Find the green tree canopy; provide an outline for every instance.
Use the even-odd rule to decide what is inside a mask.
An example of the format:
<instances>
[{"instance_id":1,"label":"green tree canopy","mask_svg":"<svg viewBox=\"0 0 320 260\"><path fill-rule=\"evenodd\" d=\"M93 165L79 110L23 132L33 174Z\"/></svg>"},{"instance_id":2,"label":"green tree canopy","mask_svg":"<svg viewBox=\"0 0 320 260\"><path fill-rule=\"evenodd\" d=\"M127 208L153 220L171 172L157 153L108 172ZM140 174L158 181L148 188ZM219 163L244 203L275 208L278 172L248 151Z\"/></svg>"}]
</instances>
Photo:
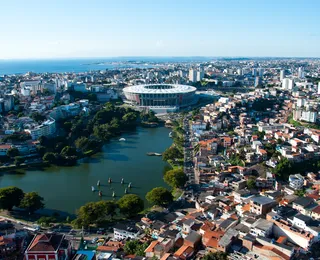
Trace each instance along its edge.
<instances>
[{"instance_id":1,"label":"green tree canopy","mask_svg":"<svg viewBox=\"0 0 320 260\"><path fill-rule=\"evenodd\" d=\"M20 166L25 160L26 159L20 156L16 156L14 162L16 166Z\"/></svg>"},{"instance_id":2,"label":"green tree canopy","mask_svg":"<svg viewBox=\"0 0 320 260\"><path fill-rule=\"evenodd\" d=\"M176 146L172 146L168 148L163 152L162 157L164 161L173 160L181 158L183 158L183 155L179 149Z\"/></svg>"},{"instance_id":3,"label":"green tree canopy","mask_svg":"<svg viewBox=\"0 0 320 260\"><path fill-rule=\"evenodd\" d=\"M81 136L83 137L79 137L75 142L75 145L77 149L84 150L86 150L86 146L87 147L89 142L88 138Z\"/></svg>"},{"instance_id":4,"label":"green tree canopy","mask_svg":"<svg viewBox=\"0 0 320 260\"><path fill-rule=\"evenodd\" d=\"M24 195L23 191L20 189L16 187L12 186L4 188L2 188L0 190L0 207L1 209L12 210L13 207L15 206L19 206L22 199L23 199Z\"/></svg>"},{"instance_id":5,"label":"green tree canopy","mask_svg":"<svg viewBox=\"0 0 320 260\"><path fill-rule=\"evenodd\" d=\"M72 127L72 123L70 122L65 122L62 127L63 127L63 128L66 132L70 132Z\"/></svg>"},{"instance_id":6,"label":"green tree canopy","mask_svg":"<svg viewBox=\"0 0 320 260\"><path fill-rule=\"evenodd\" d=\"M247 187L250 189L254 189L256 186L256 179L254 178L249 178L247 181Z\"/></svg>"},{"instance_id":7,"label":"green tree canopy","mask_svg":"<svg viewBox=\"0 0 320 260\"><path fill-rule=\"evenodd\" d=\"M40 209L44 208L45 204L43 202L44 199L36 192L28 192L30 193L26 193L20 203L19 207L27 210L31 214Z\"/></svg>"},{"instance_id":8,"label":"green tree canopy","mask_svg":"<svg viewBox=\"0 0 320 260\"><path fill-rule=\"evenodd\" d=\"M14 147L10 148L9 148L7 152L7 156L12 158L18 156L20 155L18 154L20 154L18 149Z\"/></svg>"},{"instance_id":9,"label":"green tree canopy","mask_svg":"<svg viewBox=\"0 0 320 260\"><path fill-rule=\"evenodd\" d=\"M146 243L142 243L137 240L130 240L125 243L124 250L126 254L133 254L137 256L145 256L144 250L148 247L148 244Z\"/></svg>"},{"instance_id":10,"label":"green tree canopy","mask_svg":"<svg viewBox=\"0 0 320 260\"><path fill-rule=\"evenodd\" d=\"M46 117L37 112L34 112L31 116L31 117L34 121L39 122L43 121L47 118Z\"/></svg>"},{"instance_id":11,"label":"green tree canopy","mask_svg":"<svg viewBox=\"0 0 320 260\"><path fill-rule=\"evenodd\" d=\"M183 169L172 169L174 170L167 171L164 176L164 181L169 185L174 188L182 188L185 184L187 180L187 176L184 174Z\"/></svg>"},{"instance_id":12,"label":"green tree canopy","mask_svg":"<svg viewBox=\"0 0 320 260\"><path fill-rule=\"evenodd\" d=\"M170 191L162 187L158 187L153 189L146 194L146 199L151 203L161 206L165 206L169 204L173 201L173 196Z\"/></svg>"},{"instance_id":13,"label":"green tree canopy","mask_svg":"<svg viewBox=\"0 0 320 260\"><path fill-rule=\"evenodd\" d=\"M119 208L121 213L129 217L132 217L136 215L144 209L144 203L143 201L138 195L134 194L126 194L128 195L124 195L118 202L118 206Z\"/></svg>"},{"instance_id":14,"label":"green tree canopy","mask_svg":"<svg viewBox=\"0 0 320 260\"><path fill-rule=\"evenodd\" d=\"M289 175L292 173L292 164L288 159L284 158L279 161L279 162L273 170L273 171L279 178L283 180L287 180Z\"/></svg>"},{"instance_id":15,"label":"green tree canopy","mask_svg":"<svg viewBox=\"0 0 320 260\"><path fill-rule=\"evenodd\" d=\"M76 156L77 154L76 149L72 147L68 146L65 146L61 151L60 155L61 153L61 155L66 157L69 156Z\"/></svg>"},{"instance_id":16,"label":"green tree canopy","mask_svg":"<svg viewBox=\"0 0 320 260\"><path fill-rule=\"evenodd\" d=\"M100 201L96 202L90 202L81 207L80 208L77 213L77 222L78 226L82 226L87 227L92 224L98 224L105 220L108 216L112 217L115 213L116 208L116 204L112 201Z\"/></svg>"},{"instance_id":17,"label":"green tree canopy","mask_svg":"<svg viewBox=\"0 0 320 260\"><path fill-rule=\"evenodd\" d=\"M54 153L50 152L46 152L48 153L45 153L42 159L43 159L43 161L51 163L54 163L56 161L56 157Z\"/></svg>"},{"instance_id":18,"label":"green tree canopy","mask_svg":"<svg viewBox=\"0 0 320 260\"><path fill-rule=\"evenodd\" d=\"M227 259L227 254L223 252L212 252L206 255L201 259L205 260L227 260L228 258Z\"/></svg>"}]
</instances>

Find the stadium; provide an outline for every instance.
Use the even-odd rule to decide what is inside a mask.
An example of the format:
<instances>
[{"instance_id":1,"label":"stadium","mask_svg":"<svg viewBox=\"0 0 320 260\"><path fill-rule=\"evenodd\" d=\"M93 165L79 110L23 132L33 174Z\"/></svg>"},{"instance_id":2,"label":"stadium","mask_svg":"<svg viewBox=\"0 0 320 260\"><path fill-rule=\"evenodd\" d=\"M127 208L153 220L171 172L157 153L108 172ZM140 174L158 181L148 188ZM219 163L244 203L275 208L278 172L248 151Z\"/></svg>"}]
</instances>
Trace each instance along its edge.
<instances>
[{"instance_id":1,"label":"stadium","mask_svg":"<svg viewBox=\"0 0 320 260\"><path fill-rule=\"evenodd\" d=\"M195 96L196 88L191 86L186 85L168 84L149 84L147 85L137 85L123 88L123 91L126 98L126 103L137 106L143 108L149 108L155 112L158 113L174 112L181 108L186 107L193 105L196 101Z\"/></svg>"}]
</instances>

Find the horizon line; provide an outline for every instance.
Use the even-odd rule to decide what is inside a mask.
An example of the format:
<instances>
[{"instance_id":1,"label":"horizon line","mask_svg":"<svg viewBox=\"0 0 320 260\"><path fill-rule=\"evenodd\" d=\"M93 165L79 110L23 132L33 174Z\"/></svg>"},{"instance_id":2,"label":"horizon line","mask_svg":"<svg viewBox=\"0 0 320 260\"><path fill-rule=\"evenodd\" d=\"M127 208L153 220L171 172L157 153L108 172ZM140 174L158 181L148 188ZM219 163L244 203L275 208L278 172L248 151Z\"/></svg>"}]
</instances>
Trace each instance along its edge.
<instances>
[{"instance_id":1,"label":"horizon line","mask_svg":"<svg viewBox=\"0 0 320 260\"><path fill-rule=\"evenodd\" d=\"M44 60L70 60L91 59L113 59L122 58L120 59L127 58L206 58L208 59L213 58L211 59L220 58L231 58L235 59L239 58L246 58L250 59L257 58L270 58L277 59L275 58L288 59L320 59L320 57L318 56L227 56L229 55L223 56L205 56L201 55L185 56L175 56L167 55L159 56L155 55L151 55L149 56L103 56L83 57L79 56L79 57L37 57L31 58L0 58L0 61L26 61L31 60L35 61Z\"/></svg>"}]
</instances>

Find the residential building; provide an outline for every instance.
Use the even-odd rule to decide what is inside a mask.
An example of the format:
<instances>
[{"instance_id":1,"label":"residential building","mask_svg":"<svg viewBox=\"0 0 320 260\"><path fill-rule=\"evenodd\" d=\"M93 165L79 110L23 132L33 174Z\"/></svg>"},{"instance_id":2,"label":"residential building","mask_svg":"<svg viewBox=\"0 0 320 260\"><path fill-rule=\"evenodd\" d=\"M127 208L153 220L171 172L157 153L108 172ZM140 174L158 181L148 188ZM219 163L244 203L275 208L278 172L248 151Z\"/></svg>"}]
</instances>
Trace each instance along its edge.
<instances>
[{"instance_id":1,"label":"residential building","mask_svg":"<svg viewBox=\"0 0 320 260\"><path fill-rule=\"evenodd\" d=\"M129 238L132 239L137 239L140 234L140 231L135 227L137 226L133 225L119 223L114 226L114 239L117 240L121 240Z\"/></svg>"},{"instance_id":2,"label":"residential building","mask_svg":"<svg viewBox=\"0 0 320 260\"><path fill-rule=\"evenodd\" d=\"M53 135L56 131L56 124L54 119L48 119L48 120L44 122L40 125L33 127L35 128L25 129L24 131L30 134L32 138L32 140L37 140L39 137L44 136L49 136Z\"/></svg>"},{"instance_id":3,"label":"residential building","mask_svg":"<svg viewBox=\"0 0 320 260\"><path fill-rule=\"evenodd\" d=\"M36 234L27 248L25 252L25 260L65 260L69 259L71 252L71 245L69 241L65 239L65 235L61 234Z\"/></svg>"},{"instance_id":4,"label":"residential building","mask_svg":"<svg viewBox=\"0 0 320 260\"><path fill-rule=\"evenodd\" d=\"M267 197L261 196L255 196L257 197L252 197L250 200L250 212L254 213L258 215L262 215L266 214L271 211L272 207L276 205L275 201Z\"/></svg>"}]
</instances>

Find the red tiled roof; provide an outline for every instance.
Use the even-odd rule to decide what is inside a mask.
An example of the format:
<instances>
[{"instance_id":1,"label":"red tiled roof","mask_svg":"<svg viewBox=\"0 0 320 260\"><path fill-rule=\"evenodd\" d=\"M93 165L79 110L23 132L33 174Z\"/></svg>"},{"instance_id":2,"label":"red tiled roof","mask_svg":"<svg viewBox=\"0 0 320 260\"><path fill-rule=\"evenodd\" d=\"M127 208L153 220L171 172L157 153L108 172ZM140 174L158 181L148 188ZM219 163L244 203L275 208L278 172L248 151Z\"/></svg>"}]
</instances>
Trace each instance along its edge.
<instances>
[{"instance_id":1,"label":"red tiled roof","mask_svg":"<svg viewBox=\"0 0 320 260\"><path fill-rule=\"evenodd\" d=\"M320 205L318 206L311 211L317 214L320 214Z\"/></svg>"},{"instance_id":2,"label":"red tiled roof","mask_svg":"<svg viewBox=\"0 0 320 260\"><path fill-rule=\"evenodd\" d=\"M59 247L64 237L64 235L52 234L38 234L40 235L36 235L26 251L48 252L52 252L56 251Z\"/></svg>"}]
</instances>

